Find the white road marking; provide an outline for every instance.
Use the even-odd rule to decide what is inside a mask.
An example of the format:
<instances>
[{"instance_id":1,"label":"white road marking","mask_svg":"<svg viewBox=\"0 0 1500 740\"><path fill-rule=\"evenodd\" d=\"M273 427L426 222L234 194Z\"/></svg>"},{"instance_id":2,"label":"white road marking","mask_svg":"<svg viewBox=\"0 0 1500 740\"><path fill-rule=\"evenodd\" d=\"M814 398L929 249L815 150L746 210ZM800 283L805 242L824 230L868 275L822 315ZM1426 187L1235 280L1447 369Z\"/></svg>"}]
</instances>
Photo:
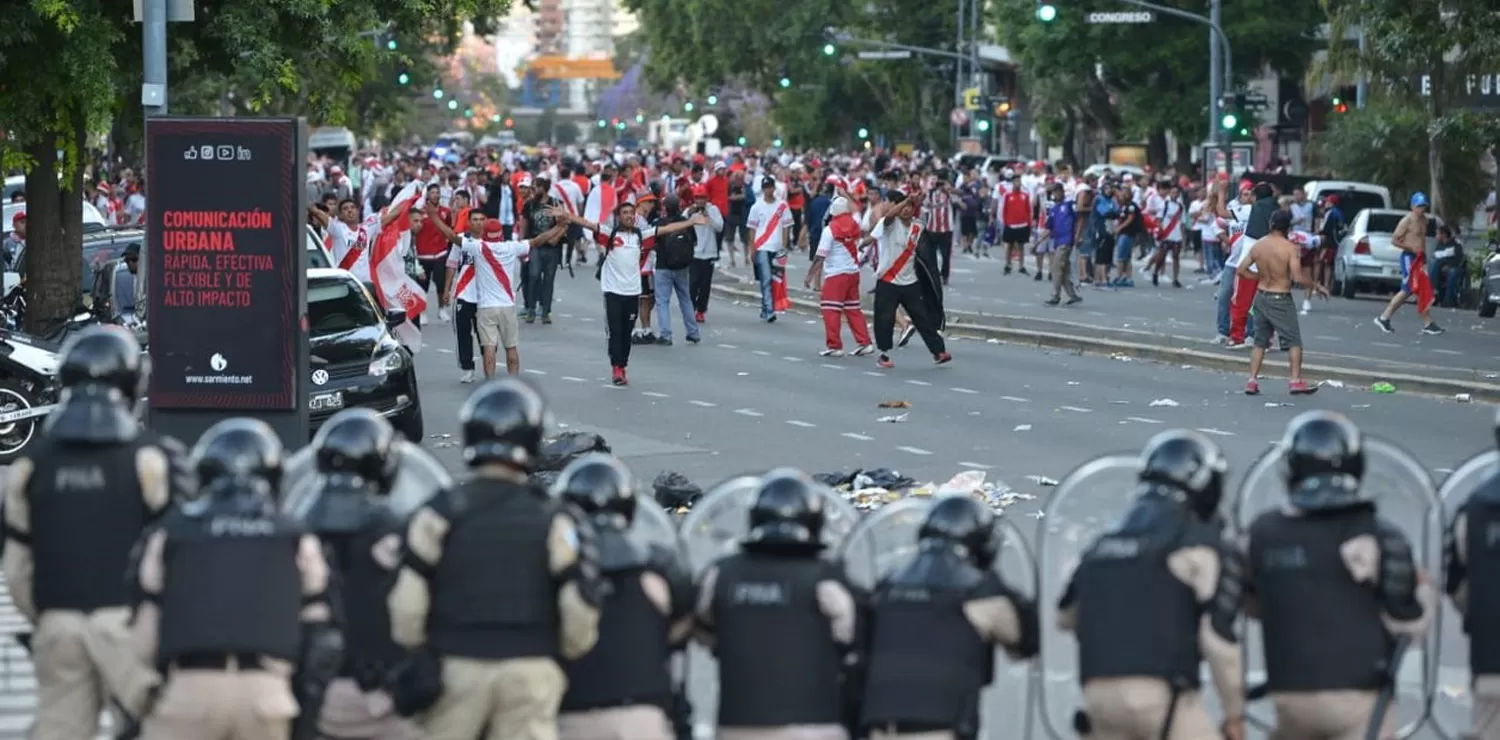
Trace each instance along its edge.
<instances>
[{"instance_id":1,"label":"white road marking","mask_svg":"<svg viewBox=\"0 0 1500 740\"><path fill-rule=\"evenodd\" d=\"M442 353L453 354L455 350L444 348L435 348Z\"/></svg>"},{"instance_id":2,"label":"white road marking","mask_svg":"<svg viewBox=\"0 0 1500 740\"><path fill-rule=\"evenodd\" d=\"M1207 434L1218 436L1236 436L1235 433L1213 428L1198 428L1197 431Z\"/></svg>"},{"instance_id":3,"label":"white road marking","mask_svg":"<svg viewBox=\"0 0 1500 740\"><path fill-rule=\"evenodd\" d=\"M783 360L791 362L803 362L804 360L800 358L789 356L781 356Z\"/></svg>"},{"instance_id":4,"label":"white road marking","mask_svg":"<svg viewBox=\"0 0 1500 740\"><path fill-rule=\"evenodd\" d=\"M1370 342L1372 345L1390 348L1399 348L1403 345L1401 345L1394 343L1375 341Z\"/></svg>"},{"instance_id":5,"label":"white road marking","mask_svg":"<svg viewBox=\"0 0 1500 740\"><path fill-rule=\"evenodd\" d=\"M883 377L886 375L883 373L872 371L866 371L863 373L870 376L879 377Z\"/></svg>"},{"instance_id":6,"label":"white road marking","mask_svg":"<svg viewBox=\"0 0 1500 740\"><path fill-rule=\"evenodd\" d=\"M752 350L753 354L760 356L770 356L770 352L762 350Z\"/></svg>"},{"instance_id":7,"label":"white road marking","mask_svg":"<svg viewBox=\"0 0 1500 740\"><path fill-rule=\"evenodd\" d=\"M843 366L831 363L821 363L821 367L838 370L846 369Z\"/></svg>"},{"instance_id":8,"label":"white road marking","mask_svg":"<svg viewBox=\"0 0 1500 740\"><path fill-rule=\"evenodd\" d=\"M1341 338L1339 337L1328 335L1319 335L1314 337L1316 339L1322 341L1328 341L1332 342L1341 340Z\"/></svg>"},{"instance_id":9,"label":"white road marking","mask_svg":"<svg viewBox=\"0 0 1500 740\"><path fill-rule=\"evenodd\" d=\"M803 428L815 428L816 424L798 420L786 420L787 424Z\"/></svg>"},{"instance_id":10,"label":"white road marking","mask_svg":"<svg viewBox=\"0 0 1500 740\"><path fill-rule=\"evenodd\" d=\"M719 344L715 345L721 348L728 349L738 349L737 345L719 343Z\"/></svg>"},{"instance_id":11,"label":"white road marking","mask_svg":"<svg viewBox=\"0 0 1500 740\"><path fill-rule=\"evenodd\" d=\"M571 314L565 313L560 313L559 316L563 318L567 318L570 319L575 317Z\"/></svg>"},{"instance_id":12,"label":"white road marking","mask_svg":"<svg viewBox=\"0 0 1500 740\"><path fill-rule=\"evenodd\" d=\"M841 436L862 441L873 441L873 437L855 433L842 433Z\"/></svg>"},{"instance_id":13,"label":"white road marking","mask_svg":"<svg viewBox=\"0 0 1500 740\"><path fill-rule=\"evenodd\" d=\"M593 322L596 320L592 317L586 317L581 317L582 322Z\"/></svg>"},{"instance_id":14,"label":"white road marking","mask_svg":"<svg viewBox=\"0 0 1500 740\"><path fill-rule=\"evenodd\" d=\"M933 454L929 451L914 447L908 446L901 446L897 449L916 455L927 456Z\"/></svg>"},{"instance_id":15,"label":"white road marking","mask_svg":"<svg viewBox=\"0 0 1500 740\"><path fill-rule=\"evenodd\" d=\"M958 465L963 467L981 470L986 470L993 469L994 466L970 462L959 462Z\"/></svg>"},{"instance_id":16,"label":"white road marking","mask_svg":"<svg viewBox=\"0 0 1500 740\"><path fill-rule=\"evenodd\" d=\"M1091 409L1073 406L1061 406L1060 409L1080 413L1092 413Z\"/></svg>"},{"instance_id":17,"label":"white road marking","mask_svg":"<svg viewBox=\"0 0 1500 740\"><path fill-rule=\"evenodd\" d=\"M691 400L690 403L697 406L705 408L712 408L717 406L716 403L699 400Z\"/></svg>"},{"instance_id":18,"label":"white road marking","mask_svg":"<svg viewBox=\"0 0 1500 740\"><path fill-rule=\"evenodd\" d=\"M671 397L667 394L658 392L650 391L643 391L641 394L650 397L666 399Z\"/></svg>"},{"instance_id":19,"label":"white road marking","mask_svg":"<svg viewBox=\"0 0 1500 740\"><path fill-rule=\"evenodd\" d=\"M562 376L562 380L573 382L587 382L586 379L572 376Z\"/></svg>"},{"instance_id":20,"label":"white road marking","mask_svg":"<svg viewBox=\"0 0 1500 740\"><path fill-rule=\"evenodd\" d=\"M910 384L921 386L929 386L933 385L930 382L912 379L908 379L906 382Z\"/></svg>"},{"instance_id":21,"label":"white road marking","mask_svg":"<svg viewBox=\"0 0 1500 740\"><path fill-rule=\"evenodd\" d=\"M1127 420L1141 423L1152 424L1162 424L1162 421L1148 418L1132 416L1127 418Z\"/></svg>"},{"instance_id":22,"label":"white road marking","mask_svg":"<svg viewBox=\"0 0 1500 740\"><path fill-rule=\"evenodd\" d=\"M960 393L967 394L978 394L980 391L964 388L958 387L954 387L949 390Z\"/></svg>"},{"instance_id":23,"label":"white road marking","mask_svg":"<svg viewBox=\"0 0 1500 740\"><path fill-rule=\"evenodd\" d=\"M1000 397L1003 400L1020 403L1025 403L1029 401L1029 399L1015 396L1004 395Z\"/></svg>"},{"instance_id":24,"label":"white road marking","mask_svg":"<svg viewBox=\"0 0 1500 740\"><path fill-rule=\"evenodd\" d=\"M1432 349L1431 352L1452 355L1462 355L1465 354L1459 351L1446 349Z\"/></svg>"},{"instance_id":25,"label":"white road marking","mask_svg":"<svg viewBox=\"0 0 1500 740\"><path fill-rule=\"evenodd\" d=\"M734 410L734 413L751 417L761 417L763 414L752 409L746 408Z\"/></svg>"},{"instance_id":26,"label":"white road marking","mask_svg":"<svg viewBox=\"0 0 1500 740\"><path fill-rule=\"evenodd\" d=\"M524 369L524 372L535 375L542 376L548 375L545 371L527 368L528 369Z\"/></svg>"}]
</instances>

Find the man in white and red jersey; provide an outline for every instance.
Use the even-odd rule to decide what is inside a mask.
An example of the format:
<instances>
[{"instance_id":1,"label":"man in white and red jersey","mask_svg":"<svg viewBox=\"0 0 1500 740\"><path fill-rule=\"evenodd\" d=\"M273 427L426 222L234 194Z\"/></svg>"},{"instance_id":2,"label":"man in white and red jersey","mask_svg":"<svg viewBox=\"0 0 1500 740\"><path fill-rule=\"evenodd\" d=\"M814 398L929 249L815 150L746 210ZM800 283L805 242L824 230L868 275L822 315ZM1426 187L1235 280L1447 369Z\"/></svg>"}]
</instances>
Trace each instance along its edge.
<instances>
[{"instance_id":1,"label":"man in white and red jersey","mask_svg":"<svg viewBox=\"0 0 1500 740\"><path fill-rule=\"evenodd\" d=\"M518 346L520 332L516 304L515 288L521 279L521 262L534 246L555 240L565 232L565 223L558 223L545 232L526 240L504 241L500 228L487 228L482 239L467 237L462 240L462 248L475 264L475 283L477 287L477 323L486 380L495 376L497 347L504 347L508 374L515 375L521 373Z\"/></svg>"},{"instance_id":2,"label":"man in white and red jersey","mask_svg":"<svg viewBox=\"0 0 1500 740\"><path fill-rule=\"evenodd\" d=\"M804 287L810 287L815 279L821 279L820 302L824 324L826 348L819 353L825 357L844 356L840 325L846 319L857 345L853 355L868 356L873 350L860 301L860 279L859 246L862 236L860 225L853 215L850 201L841 196L833 200L829 209L830 221L823 229L814 261L804 281Z\"/></svg>"},{"instance_id":3,"label":"man in white and red jersey","mask_svg":"<svg viewBox=\"0 0 1500 740\"><path fill-rule=\"evenodd\" d=\"M435 221L441 221L450 234L452 227L452 212L441 204L442 187L434 181L426 187L423 210L427 217L422 227L414 236L417 259L424 274L417 280L425 292L435 284L440 289L446 282L446 264L450 243L449 239ZM444 297L440 294L440 318L447 319L446 305L441 302ZM413 323L417 323L420 317L413 317Z\"/></svg>"},{"instance_id":4,"label":"man in white and red jersey","mask_svg":"<svg viewBox=\"0 0 1500 740\"><path fill-rule=\"evenodd\" d=\"M875 342L880 351L878 367L891 368L893 363L888 354L894 344L894 328L897 309L903 308L938 364L946 364L952 359L938 330L938 323L932 312L941 308L930 305L916 272L915 255L922 229L919 221L914 221L916 202L898 189L887 193L889 203L875 224L871 234L876 244L876 283L874 293Z\"/></svg>"},{"instance_id":5,"label":"man in white and red jersey","mask_svg":"<svg viewBox=\"0 0 1500 740\"><path fill-rule=\"evenodd\" d=\"M950 172L944 170L939 172L935 180L927 190L921 206L921 220L926 223L918 256L927 266L931 275L940 276L942 284L946 286L949 281L953 244L953 228L955 191Z\"/></svg>"},{"instance_id":6,"label":"man in white and red jersey","mask_svg":"<svg viewBox=\"0 0 1500 740\"><path fill-rule=\"evenodd\" d=\"M1016 258L1021 276L1028 274L1025 262L1025 247L1031 240L1033 212L1032 199L1022 184L1020 175L1012 173L1009 182L999 200L999 207L997 217L1001 227L1001 241L1005 246L1004 275L1012 272L1011 258Z\"/></svg>"},{"instance_id":7,"label":"man in white and red jersey","mask_svg":"<svg viewBox=\"0 0 1500 740\"><path fill-rule=\"evenodd\" d=\"M1172 264L1172 285L1180 289L1180 253L1186 230L1186 214L1177 185L1168 179L1157 183L1156 194L1149 199L1157 226L1154 234L1157 244L1150 263L1153 285L1158 285L1169 256Z\"/></svg>"},{"instance_id":8,"label":"man in white and red jersey","mask_svg":"<svg viewBox=\"0 0 1500 740\"><path fill-rule=\"evenodd\" d=\"M773 265L779 254L790 246L791 218L787 201L777 197L778 183L772 176L764 176L760 183L762 197L751 207L747 219L747 226L753 236L754 266L761 293L761 307L760 318L769 323L776 320L772 295Z\"/></svg>"},{"instance_id":9,"label":"man in white and red jersey","mask_svg":"<svg viewBox=\"0 0 1500 740\"><path fill-rule=\"evenodd\" d=\"M450 250L446 265L447 281L443 291L453 309L453 318L461 383L472 383L474 379L474 341L477 334L478 287L475 283L475 265L472 254L461 248ZM490 219L478 210L470 214L466 238L484 239L486 230L503 238L504 228L498 219Z\"/></svg>"}]
</instances>

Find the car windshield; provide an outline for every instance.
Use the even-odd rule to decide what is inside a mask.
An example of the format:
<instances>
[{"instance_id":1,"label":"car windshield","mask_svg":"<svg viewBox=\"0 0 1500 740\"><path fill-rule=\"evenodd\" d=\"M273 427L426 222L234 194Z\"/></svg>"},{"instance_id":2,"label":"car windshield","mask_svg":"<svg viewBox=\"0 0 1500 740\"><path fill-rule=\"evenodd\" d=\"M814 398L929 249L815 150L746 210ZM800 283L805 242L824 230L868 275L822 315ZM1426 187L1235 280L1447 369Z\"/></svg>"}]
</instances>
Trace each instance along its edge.
<instances>
[{"instance_id":1,"label":"car windshield","mask_svg":"<svg viewBox=\"0 0 1500 740\"><path fill-rule=\"evenodd\" d=\"M1384 197L1377 193L1353 190L1346 190L1330 193L1338 197L1338 206L1349 224L1361 212L1368 209L1384 209L1389 207ZM1376 230L1372 226L1371 230Z\"/></svg>"},{"instance_id":2,"label":"car windshield","mask_svg":"<svg viewBox=\"0 0 1500 740\"><path fill-rule=\"evenodd\" d=\"M1372 213L1368 220L1366 229L1367 233L1374 233L1393 234L1398 224L1405 214L1393 213ZM1427 222L1427 237L1436 238L1436 231L1439 225L1437 218L1429 218Z\"/></svg>"},{"instance_id":3,"label":"car windshield","mask_svg":"<svg viewBox=\"0 0 1500 740\"><path fill-rule=\"evenodd\" d=\"M316 337L362 328L381 325L382 321L362 288L349 279L310 280L307 290L309 325L311 336Z\"/></svg>"}]
</instances>

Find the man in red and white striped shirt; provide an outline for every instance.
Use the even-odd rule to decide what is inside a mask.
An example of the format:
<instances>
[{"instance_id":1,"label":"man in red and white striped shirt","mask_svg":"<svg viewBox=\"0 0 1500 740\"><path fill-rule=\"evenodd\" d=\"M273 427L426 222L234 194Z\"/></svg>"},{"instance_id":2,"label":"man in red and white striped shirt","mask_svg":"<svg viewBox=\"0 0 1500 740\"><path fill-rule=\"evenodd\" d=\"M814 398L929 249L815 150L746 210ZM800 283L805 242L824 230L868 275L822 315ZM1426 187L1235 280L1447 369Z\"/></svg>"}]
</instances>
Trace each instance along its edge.
<instances>
[{"instance_id":1,"label":"man in red and white striped shirt","mask_svg":"<svg viewBox=\"0 0 1500 740\"><path fill-rule=\"evenodd\" d=\"M919 256L926 265L932 275L940 275L943 286L949 283L953 242L953 220L954 192L951 174L946 171L940 171L935 181L928 188L922 206L921 219L925 224Z\"/></svg>"}]
</instances>

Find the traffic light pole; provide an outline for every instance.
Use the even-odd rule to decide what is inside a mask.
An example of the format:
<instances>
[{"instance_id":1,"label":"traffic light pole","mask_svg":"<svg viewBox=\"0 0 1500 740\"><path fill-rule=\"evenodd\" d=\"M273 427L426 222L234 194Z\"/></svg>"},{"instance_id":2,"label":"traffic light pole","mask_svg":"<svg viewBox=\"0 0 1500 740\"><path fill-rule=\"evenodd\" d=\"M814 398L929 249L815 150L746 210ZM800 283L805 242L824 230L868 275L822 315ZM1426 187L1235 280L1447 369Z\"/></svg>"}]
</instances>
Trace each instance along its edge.
<instances>
[{"instance_id":1,"label":"traffic light pole","mask_svg":"<svg viewBox=\"0 0 1500 740\"><path fill-rule=\"evenodd\" d=\"M1232 150L1229 133L1219 125L1219 102L1222 95L1234 89L1232 66L1232 49L1228 38L1221 25L1221 0L1210 0L1210 17L1204 16L1142 0L1118 0L1121 2L1157 12L1207 25L1218 40L1218 45L1211 44L1210 69L1210 133L1215 131L1224 154L1226 171L1232 167ZM1214 62L1222 53L1222 78L1218 66ZM1218 82L1222 79L1222 89Z\"/></svg>"}]
</instances>

